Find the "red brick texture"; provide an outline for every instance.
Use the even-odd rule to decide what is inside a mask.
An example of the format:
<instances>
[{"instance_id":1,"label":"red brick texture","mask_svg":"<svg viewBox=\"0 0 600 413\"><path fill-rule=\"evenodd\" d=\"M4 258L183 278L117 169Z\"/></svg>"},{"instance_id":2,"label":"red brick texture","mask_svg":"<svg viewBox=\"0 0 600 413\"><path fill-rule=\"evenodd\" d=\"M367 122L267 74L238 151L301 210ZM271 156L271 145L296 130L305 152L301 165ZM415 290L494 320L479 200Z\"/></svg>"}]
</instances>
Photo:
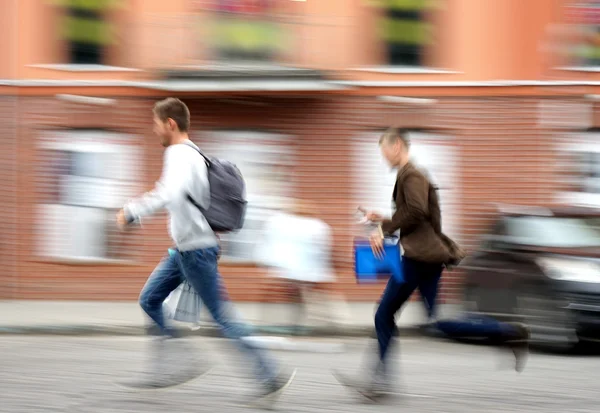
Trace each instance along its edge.
<instances>
[{"instance_id":1,"label":"red brick texture","mask_svg":"<svg viewBox=\"0 0 600 413\"><path fill-rule=\"evenodd\" d=\"M335 245L333 258L337 274L337 282L329 288L342 292L349 301L373 301L381 293L382 285L357 285L353 276L352 240L356 233L353 213L355 209L353 178L361 166L353 161L352 139L391 125L416 127L439 132L451 137L451 142L458 150L459 173L458 240L470 250L476 247L478 238L494 218L494 202L539 205L555 203L555 182L556 144L569 132L583 129L585 123L563 126L540 124L540 99L535 97L439 98L435 104L428 106L395 105L378 101L374 97L318 96L314 97L253 97L245 102L213 98L186 99L192 113L192 128L202 144L202 130L242 128L277 132L294 136L292 144L295 156L293 180L296 196L313 200L320 206L323 218L333 229ZM0 98L1 113L5 120L0 136L2 142L0 199L1 247L0 298L22 299L131 300L136 298L146 278L170 245L164 214L146 221L143 228L127 238L122 245L130 251L131 264L80 264L51 261L38 255L36 250L35 207L41 197L43 177L38 167L45 154L36 146L45 131L66 128L103 128L135 135L144 159L140 167L143 177L142 188L150 189L160 174L163 149L152 134L151 115L152 100L139 98L118 98L115 106L102 107L64 102L51 97ZM253 265L223 264L222 271L233 300L258 301L265 299L264 291L267 280L261 269ZM456 300L461 294L461 273L457 271L445 274L441 301Z\"/></svg>"}]
</instances>

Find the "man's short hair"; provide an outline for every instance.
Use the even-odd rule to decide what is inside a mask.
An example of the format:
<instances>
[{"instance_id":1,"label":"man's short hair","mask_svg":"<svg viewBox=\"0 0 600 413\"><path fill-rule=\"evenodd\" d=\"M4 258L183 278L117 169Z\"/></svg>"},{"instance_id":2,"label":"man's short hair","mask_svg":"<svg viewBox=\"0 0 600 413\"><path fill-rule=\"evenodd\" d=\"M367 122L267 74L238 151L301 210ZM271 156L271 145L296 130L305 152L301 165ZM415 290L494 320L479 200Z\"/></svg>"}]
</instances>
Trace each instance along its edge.
<instances>
[{"instance_id":1,"label":"man's short hair","mask_svg":"<svg viewBox=\"0 0 600 413\"><path fill-rule=\"evenodd\" d=\"M179 99L170 97L155 103L153 111L154 113L161 121L166 122L169 118L174 120L181 132L188 132L190 125L190 113L188 107Z\"/></svg>"},{"instance_id":2,"label":"man's short hair","mask_svg":"<svg viewBox=\"0 0 600 413\"><path fill-rule=\"evenodd\" d=\"M410 141L409 134L410 130L405 128L397 128L393 127L388 129L384 132L380 138L379 143L381 145L384 143L388 144L392 144L400 140L405 146L408 150L410 147Z\"/></svg>"}]
</instances>

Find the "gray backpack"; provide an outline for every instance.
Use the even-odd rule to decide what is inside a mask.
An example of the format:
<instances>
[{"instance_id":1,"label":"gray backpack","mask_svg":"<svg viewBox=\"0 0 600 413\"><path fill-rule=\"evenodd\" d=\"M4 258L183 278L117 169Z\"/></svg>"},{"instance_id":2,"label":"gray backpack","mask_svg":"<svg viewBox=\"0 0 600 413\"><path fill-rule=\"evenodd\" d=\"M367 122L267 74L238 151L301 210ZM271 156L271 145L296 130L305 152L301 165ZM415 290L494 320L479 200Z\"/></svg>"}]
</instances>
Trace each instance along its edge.
<instances>
[{"instance_id":1,"label":"gray backpack","mask_svg":"<svg viewBox=\"0 0 600 413\"><path fill-rule=\"evenodd\" d=\"M207 166L210 191L210 203L207 209L202 207L188 194L187 199L201 211L214 232L224 233L240 230L243 226L245 218L247 203L246 196L245 183L242 175L236 165L230 162L206 156L197 146L188 144L192 148L196 150L202 157Z\"/></svg>"}]
</instances>

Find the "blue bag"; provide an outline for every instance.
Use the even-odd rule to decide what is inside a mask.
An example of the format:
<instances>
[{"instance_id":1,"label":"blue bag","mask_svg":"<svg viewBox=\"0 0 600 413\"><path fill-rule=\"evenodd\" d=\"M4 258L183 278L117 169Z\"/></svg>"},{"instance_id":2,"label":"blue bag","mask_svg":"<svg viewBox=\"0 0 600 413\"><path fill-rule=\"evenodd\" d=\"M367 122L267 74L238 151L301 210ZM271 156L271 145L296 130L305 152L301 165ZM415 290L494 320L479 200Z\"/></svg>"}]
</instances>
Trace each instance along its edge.
<instances>
[{"instance_id":1,"label":"blue bag","mask_svg":"<svg viewBox=\"0 0 600 413\"><path fill-rule=\"evenodd\" d=\"M380 259L375 256L368 240L361 239L354 242L355 268L355 274L358 283L373 282L393 276L398 281L402 283L403 279L402 260L401 256L400 245L396 240L393 242L386 239L384 246L385 255Z\"/></svg>"}]
</instances>

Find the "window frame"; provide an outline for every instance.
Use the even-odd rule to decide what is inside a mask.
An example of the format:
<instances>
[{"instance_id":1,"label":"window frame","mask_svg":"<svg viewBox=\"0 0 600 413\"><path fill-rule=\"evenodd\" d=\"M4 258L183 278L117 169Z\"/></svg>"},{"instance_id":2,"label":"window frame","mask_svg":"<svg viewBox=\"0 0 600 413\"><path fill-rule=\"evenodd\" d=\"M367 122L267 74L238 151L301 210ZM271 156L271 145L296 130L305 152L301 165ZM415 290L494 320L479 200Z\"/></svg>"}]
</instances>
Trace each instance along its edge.
<instances>
[{"instance_id":1,"label":"window frame","mask_svg":"<svg viewBox=\"0 0 600 413\"><path fill-rule=\"evenodd\" d=\"M111 242L136 243L139 234L129 233L127 235L119 233L118 238L112 238L118 229L112 219L114 215L124 204L127 199L137 194L141 188L139 161L143 161L143 152L136 135L106 129L92 128L43 130L36 146L37 157L42 157L44 161L37 171L34 185L36 193L34 225L36 229L35 234L35 261L88 265L136 265L137 254L128 255L124 258L108 256L85 256L66 253L58 253L54 248L47 248L46 244L50 242L60 245L69 245L75 241L57 233L53 236L44 216L48 209L56 206L98 210L99 214L106 214L104 235L106 250L111 249ZM117 154L125 159L118 160L121 169L119 175L107 179L118 186L109 191L116 193L113 200L103 205L93 206L75 203L65 202L60 198L53 202L45 199L45 177L40 175L54 161L46 157L49 151L112 154ZM69 229L59 229L59 231L68 231Z\"/></svg>"},{"instance_id":2,"label":"window frame","mask_svg":"<svg viewBox=\"0 0 600 413\"><path fill-rule=\"evenodd\" d=\"M421 129L410 132L412 161L418 166L425 167L433 183L439 187L438 194L442 216L442 231L452 238L458 238L459 234L460 206L460 154L456 146L454 137L443 132L432 130ZM396 179L397 171L390 172L385 178L389 182L379 186L380 190L369 189L374 193L381 194L377 205L373 202L369 203L368 196L364 195L362 183L367 181L373 183L385 170L379 167L381 174L370 173L369 178L364 177L365 168L355 169L353 197L355 202L368 209L374 209L379 212L391 216L392 208L392 192ZM377 143L381 132L376 130L355 136L352 159L354 163L363 161L368 145L372 145L373 151L379 151ZM436 171L414 153L426 152L427 146L436 146L448 151L446 154L453 159L448 161L448 166L439 167L440 171ZM384 196L388 199L389 207L382 211L380 205L385 205ZM384 168L388 168L384 162L380 154L379 159ZM447 170L442 174L441 170ZM374 154L372 160L376 159Z\"/></svg>"},{"instance_id":3,"label":"window frame","mask_svg":"<svg viewBox=\"0 0 600 413\"><path fill-rule=\"evenodd\" d=\"M46 64L33 64L32 67L42 67L56 70L78 72L113 71L111 72L138 70L125 67L130 65L117 63L116 60L124 62L130 59L131 51L125 49L131 49L130 44L120 45L123 40L127 40L131 24L131 11L126 8L130 0L104 0L104 4L96 7L78 7L73 0L46 0L46 6L53 9L47 14L53 16L52 22L56 37L62 46L56 57L58 63ZM74 61L73 56L73 49L77 42L69 37L69 24L73 24L72 18L84 20L84 24L93 24L97 21L104 25L104 33L98 41L99 57L98 62ZM89 33L95 30L83 29L82 31ZM90 18L97 14L98 19Z\"/></svg>"},{"instance_id":4,"label":"window frame","mask_svg":"<svg viewBox=\"0 0 600 413\"><path fill-rule=\"evenodd\" d=\"M595 48L599 56L595 57L596 62L592 63L586 63L587 58L577 56L576 51L586 47L583 40L587 35L585 32L592 30L596 32L596 36L600 37L600 21L596 24L573 20L568 17L576 13L578 9L587 8L583 3L590 3L589 0L584 2L580 0L572 0L564 6L563 12L565 16L565 22L568 27L569 38L580 38L580 42L567 43L566 47L574 52L569 53L567 57L567 66L558 67L558 69L569 71L590 72L600 72L600 45ZM600 2L595 1L595 6L591 6L599 11L596 14L600 15Z\"/></svg>"},{"instance_id":5,"label":"window frame","mask_svg":"<svg viewBox=\"0 0 600 413\"><path fill-rule=\"evenodd\" d=\"M371 34L368 36L369 42L359 40L363 50L360 56L370 62L375 61L374 64L361 64L357 70L380 73L431 74L453 74L460 73L449 69L446 65L450 57L447 51L450 47L447 43L452 37L448 35L451 31L451 23L449 19L447 0L427 0L433 5L423 11L423 16L419 21L432 27L430 44L423 45L421 50L422 60L420 65L396 64L391 63L388 56L388 43L378 31L380 31L380 22L385 13L382 4L382 0L361 0L363 8L362 25L368 27ZM364 33L360 33L360 39L364 39Z\"/></svg>"},{"instance_id":6,"label":"window frame","mask_svg":"<svg viewBox=\"0 0 600 413\"><path fill-rule=\"evenodd\" d=\"M245 128L216 128L198 132L197 144L209 156L221 157L235 163L239 168L246 181L248 206L245 225L238 233L220 235L221 243L224 244L221 262L227 265L260 265L255 257L254 247L256 239L250 232L255 232L259 234L268 216L282 208L289 197L293 196L295 183L292 179L286 181L283 192L273 196L271 190L267 190L264 195L260 190L256 194L251 193L254 186L254 176L245 172L249 169L244 165L244 161L238 160L236 154L231 154L230 149L238 143L245 145L250 144L252 148L238 149L240 159L244 157L241 153L248 154L248 152L263 153L266 147L270 155L276 154L275 160L284 160L275 164L275 168L282 168L293 169L296 164L297 156L292 135L273 130ZM245 252L246 257L232 256L227 253L227 242L234 245L245 244L250 245ZM259 228L248 228L248 218L259 223ZM242 233L242 240L238 241L227 239L238 236ZM274 160L267 158L268 162ZM280 157L283 151L284 156Z\"/></svg>"},{"instance_id":7,"label":"window frame","mask_svg":"<svg viewBox=\"0 0 600 413\"><path fill-rule=\"evenodd\" d=\"M600 160L600 131L596 130L588 130L588 131L571 134L567 136L569 142L564 142L558 145L558 157L569 156L573 156L573 154L581 153L585 154L594 153ZM589 192L569 190L560 190L555 198L560 202L565 202L571 204L590 207L600 207L600 161L596 166L597 170L598 192ZM569 160L566 166L561 161L560 165L567 170L573 167L577 167L578 177L583 178L580 162ZM571 180L565 179L565 175L563 170L559 170L560 175L559 178L564 178L560 183L571 184ZM576 186L586 186L585 182L577 181Z\"/></svg>"}]
</instances>

